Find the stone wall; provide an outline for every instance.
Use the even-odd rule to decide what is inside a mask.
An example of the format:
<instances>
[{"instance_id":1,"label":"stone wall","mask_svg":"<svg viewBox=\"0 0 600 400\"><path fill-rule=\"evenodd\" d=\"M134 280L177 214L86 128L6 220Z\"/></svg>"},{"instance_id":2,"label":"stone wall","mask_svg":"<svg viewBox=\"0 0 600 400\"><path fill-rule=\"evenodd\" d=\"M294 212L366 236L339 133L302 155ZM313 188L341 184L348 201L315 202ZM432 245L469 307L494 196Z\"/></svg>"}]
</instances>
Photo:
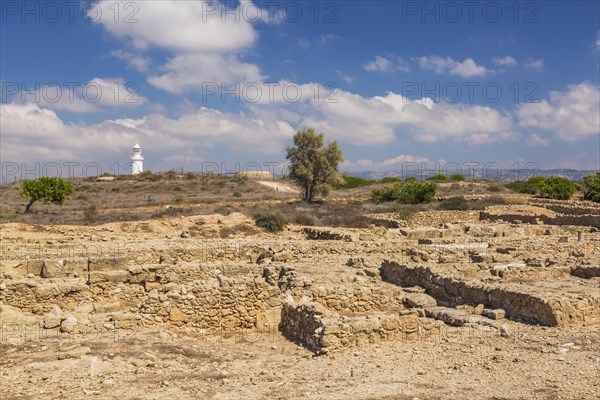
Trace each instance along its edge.
<instances>
[{"instance_id":1,"label":"stone wall","mask_svg":"<svg viewBox=\"0 0 600 400\"><path fill-rule=\"evenodd\" d=\"M287 337L301 342L317 354L325 354L338 349L388 341L397 341L414 339L422 337L440 334L443 323L438 322L431 318L419 317L417 310L406 310L400 313L380 313L367 316L343 316L324 307L320 303L310 302L304 302L296 303L289 301L283 304L279 328Z\"/></svg>"},{"instance_id":2,"label":"stone wall","mask_svg":"<svg viewBox=\"0 0 600 400\"><path fill-rule=\"evenodd\" d=\"M350 233L346 231L342 232L338 232L330 230L326 230L311 228L305 228L301 231L306 235L307 239L312 240L337 240L349 242L354 242L359 240L359 236L358 233Z\"/></svg>"},{"instance_id":3,"label":"stone wall","mask_svg":"<svg viewBox=\"0 0 600 400\"><path fill-rule=\"evenodd\" d=\"M426 266L414 265L403 265L393 261L384 261L381 267L381 274L383 279L396 284L410 286L422 286L428 294L435 298L441 303L452 306L466 304L475 305L482 304L489 308L504 309L509 317L533 323L549 326L563 325L575 322L583 322L600 319L600 295L587 298L569 295L564 292L560 295L544 288L537 293L532 288L525 285L502 285L473 281L465 281L457 279L453 276L445 275Z\"/></svg>"},{"instance_id":4,"label":"stone wall","mask_svg":"<svg viewBox=\"0 0 600 400\"><path fill-rule=\"evenodd\" d=\"M597 215L573 215L559 214L555 216L551 216L539 215L535 216L531 215L513 214L495 214L481 211L480 216L480 220L497 221L502 221L512 223L519 221L532 224L541 223L548 225L565 225L588 226L600 228L600 217Z\"/></svg>"}]
</instances>

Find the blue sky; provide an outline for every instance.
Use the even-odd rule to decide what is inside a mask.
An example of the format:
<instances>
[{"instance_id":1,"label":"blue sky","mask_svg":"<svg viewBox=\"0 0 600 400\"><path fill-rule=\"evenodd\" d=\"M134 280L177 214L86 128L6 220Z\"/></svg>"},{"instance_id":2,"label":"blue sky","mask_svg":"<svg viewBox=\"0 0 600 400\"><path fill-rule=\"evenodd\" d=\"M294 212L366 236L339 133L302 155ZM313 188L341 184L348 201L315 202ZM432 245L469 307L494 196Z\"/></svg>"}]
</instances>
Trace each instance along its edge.
<instances>
[{"instance_id":1,"label":"blue sky","mask_svg":"<svg viewBox=\"0 0 600 400\"><path fill-rule=\"evenodd\" d=\"M98 163L104 171L116 164L125 172L132 145L139 139L146 158L144 167L157 171L180 167L194 171L205 170L208 163L217 163L230 170L249 163L284 162L285 149L297 129L312 127L339 142L346 158L343 170L397 170L410 163L495 163L508 167L533 162L541 168L600 169L600 5L596 1L478 2L351 1L256 2L150 1L109 1L85 2L2 1L0 52L2 163L10 163L41 163Z\"/></svg>"}]
</instances>

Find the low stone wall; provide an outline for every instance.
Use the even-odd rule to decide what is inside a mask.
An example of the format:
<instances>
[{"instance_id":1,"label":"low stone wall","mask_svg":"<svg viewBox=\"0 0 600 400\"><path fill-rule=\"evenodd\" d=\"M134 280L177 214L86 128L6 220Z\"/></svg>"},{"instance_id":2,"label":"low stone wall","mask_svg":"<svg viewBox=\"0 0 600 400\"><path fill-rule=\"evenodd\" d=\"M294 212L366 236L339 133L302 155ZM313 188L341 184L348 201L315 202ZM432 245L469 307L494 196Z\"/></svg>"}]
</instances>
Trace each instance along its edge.
<instances>
[{"instance_id":1,"label":"low stone wall","mask_svg":"<svg viewBox=\"0 0 600 400\"><path fill-rule=\"evenodd\" d=\"M308 240L337 240L349 242L354 242L359 240L359 234L355 233L338 232L329 230L323 230L312 228L303 228L302 232L306 235Z\"/></svg>"},{"instance_id":2,"label":"low stone wall","mask_svg":"<svg viewBox=\"0 0 600 400\"><path fill-rule=\"evenodd\" d=\"M539 222L548 225L564 225L587 226L598 228L600 228L600 217L597 215L566 215L560 214L553 217L549 216L541 215L534 216L530 215L508 214L494 214L485 212L481 212L480 217L481 220L496 221L502 221L510 223L514 223L518 221L525 223L535 224Z\"/></svg>"},{"instance_id":3,"label":"low stone wall","mask_svg":"<svg viewBox=\"0 0 600 400\"><path fill-rule=\"evenodd\" d=\"M600 216L600 203L573 201L567 201L547 199L532 199L527 203L530 205L541 207L563 214L576 215L593 215Z\"/></svg>"},{"instance_id":4,"label":"low stone wall","mask_svg":"<svg viewBox=\"0 0 600 400\"><path fill-rule=\"evenodd\" d=\"M300 276L294 269L280 265L270 265L264 268L263 275L268 283L278 286L281 291L292 296L297 299L306 298L318 303L329 309L344 313L356 313L390 311L399 311L404 309L405 294L401 288L378 281L375 284L371 282L348 282L341 284L320 284L316 285L306 276ZM379 272L375 270L378 276Z\"/></svg>"},{"instance_id":5,"label":"low stone wall","mask_svg":"<svg viewBox=\"0 0 600 400\"><path fill-rule=\"evenodd\" d=\"M587 298L554 294L546 290L543 294L531 292L531 288L521 284L518 290L505 285L490 284L476 281L463 281L451 276L446 276L428 267L416 265L412 266L402 265L392 261L384 261L381 267L381 274L383 279L399 285L418 286L425 288L426 292L440 302L451 306L466 304L475 305L482 304L489 308L504 309L509 317L546 326L555 326L573 323L579 323L600 319L600 295Z\"/></svg>"},{"instance_id":6,"label":"low stone wall","mask_svg":"<svg viewBox=\"0 0 600 400\"><path fill-rule=\"evenodd\" d=\"M317 354L326 354L332 351L344 348L360 346L370 343L407 340L434 335L439 335L444 323L429 318L419 317L417 310L407 310L402 313L377 314L366 316L355 316L351 317L343 316L327 309L317 302L305 302L295 303L289 301L283 304L279 329L287 336L302 343Z\"/></svg>"},{"instance_id":7,"label":"low stone wall","mask_svg":"<svg viewBox=\"0 0 600 400\"><path fill-rule=\"evenodd\" d=\"M332 310L347 313L353 312L357 313L366 312L393 311L398 311L403 309L404 297L403 291L399 288L370 287L357 284L355 285L349 285L317 288L303 291L306 296L311 298L315 301Z\"/></svg>"},{"instance_id":8,"label":"low stone wall","mask_svg":"<svg viewBox=\"0 0 600 400\"><path fill-rule=\"evenodd\" d=\"M180 326L184 325L209 330L250 329L257 328L264 324L278 321L268 321L269 311L274 310L278 311L281 303L281 293L278 288L267 284L264 280L258 277L241 277L230 278L218 274L215 278L200 282L186 282L185 284L169 283L157 289L151 290L143 303L139 307L140 312L148 318L160 323L168 323Z\"/></svg>"}]
</instances>

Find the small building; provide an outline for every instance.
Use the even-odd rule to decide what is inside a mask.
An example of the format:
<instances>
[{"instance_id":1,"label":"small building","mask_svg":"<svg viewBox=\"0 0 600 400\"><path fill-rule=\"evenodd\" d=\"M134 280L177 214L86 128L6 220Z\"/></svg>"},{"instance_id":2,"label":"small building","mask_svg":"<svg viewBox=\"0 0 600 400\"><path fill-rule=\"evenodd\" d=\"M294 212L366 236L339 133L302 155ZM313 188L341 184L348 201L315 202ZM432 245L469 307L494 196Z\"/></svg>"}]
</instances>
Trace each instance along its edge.
<instances>
[{"instance_id":1,"label":"small building","mask_svg":"<svg viewBox=\"0 0 600 400\"><path fill-rule=\"evenodd\" d=\"M267 171L245 171L241 172L237 172L236 175L238 177L245 177L252 180L271 180L272 176L271 172Z\"/></svg>"},{"instance_id":2,"label":"small building","mask_svg":"<svg viewBox=\"0 0 600 400\"><path fill-rule=\"evenodd\" d=\"M132 153L130 157L132 169L131 175L136 175L142 172L143 172L143 162L144 158L139 143L136 143L132 150Z\"/></svg>"}]
</instances>

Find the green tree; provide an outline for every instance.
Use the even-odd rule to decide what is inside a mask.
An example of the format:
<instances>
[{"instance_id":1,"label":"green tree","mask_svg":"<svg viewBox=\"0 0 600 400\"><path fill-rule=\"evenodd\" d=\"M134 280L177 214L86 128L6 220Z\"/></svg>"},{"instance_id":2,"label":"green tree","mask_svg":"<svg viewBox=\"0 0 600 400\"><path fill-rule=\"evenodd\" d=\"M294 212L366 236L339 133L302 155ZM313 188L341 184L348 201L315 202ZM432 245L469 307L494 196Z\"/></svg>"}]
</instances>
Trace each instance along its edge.
<instances>
[{"instance_id":1,"label":"green tree","mask_svg":"<svg viewBox=\"0 0 600 400\"><path fill-rule=\"evenodd\" d=\"M567 200L571 198L575 191L575 183L567 178L557 177L551 177L544 180L539 186L539 192L541 196L553 199L562 200Z\"/></svg>"},{"instance_id":2,"label":"green tree","mask_svg":"<svg viewBox=\"0 0 600 400\"><path fill-rule=\"evenodd\" d=\"M21 194L24 198L28 198L29 202L26 207L25 213L29 212L31 207L35 201L41 201L48 204L49 202L62 205L67 196L73 192L74 188L71 183L62 178L54 177L42 177L35 180L27 180L23 182Z\"/></svg>"},{"instance_id":3,"label":"green tree","mask_svg":"<svg viewBox=\"0 0 600 400\"><path fill-rule=\"evenodd\" d=\"M338 173L338 164L343 161L343 155L336 142L329 142L325 145L324 135L315 133L314 129L300 130L293 136L294 146L286 148L287 154L286 158L290 161L289 174L289 178L297 183L303 190L302 196L305 201L311 202L316 195L328 195L330 185L340 185L344 183L343 177Z\"/></svg>"},{"instance_id":4,"label":"green tree","mask_svg":"<svg viewBox=\"0 0 600 400\"><path fill-rule=\"evenodd\" d=\"M597 171L595 174L589 175L583 177L584 187L584 200L590 200L596 202L600 202L600 171Z\"/></svg>"},{"instance_id":5,"label":"green tree","mask_svg":"<svg viewBox=\"0 0 600 400\"><path fill-rule=\"evenodd\" d=\"M455 181L464 181L465 179L463 175L459 174L453 174L450 178L450 180Z\"/></svg>"}]
</instances>

